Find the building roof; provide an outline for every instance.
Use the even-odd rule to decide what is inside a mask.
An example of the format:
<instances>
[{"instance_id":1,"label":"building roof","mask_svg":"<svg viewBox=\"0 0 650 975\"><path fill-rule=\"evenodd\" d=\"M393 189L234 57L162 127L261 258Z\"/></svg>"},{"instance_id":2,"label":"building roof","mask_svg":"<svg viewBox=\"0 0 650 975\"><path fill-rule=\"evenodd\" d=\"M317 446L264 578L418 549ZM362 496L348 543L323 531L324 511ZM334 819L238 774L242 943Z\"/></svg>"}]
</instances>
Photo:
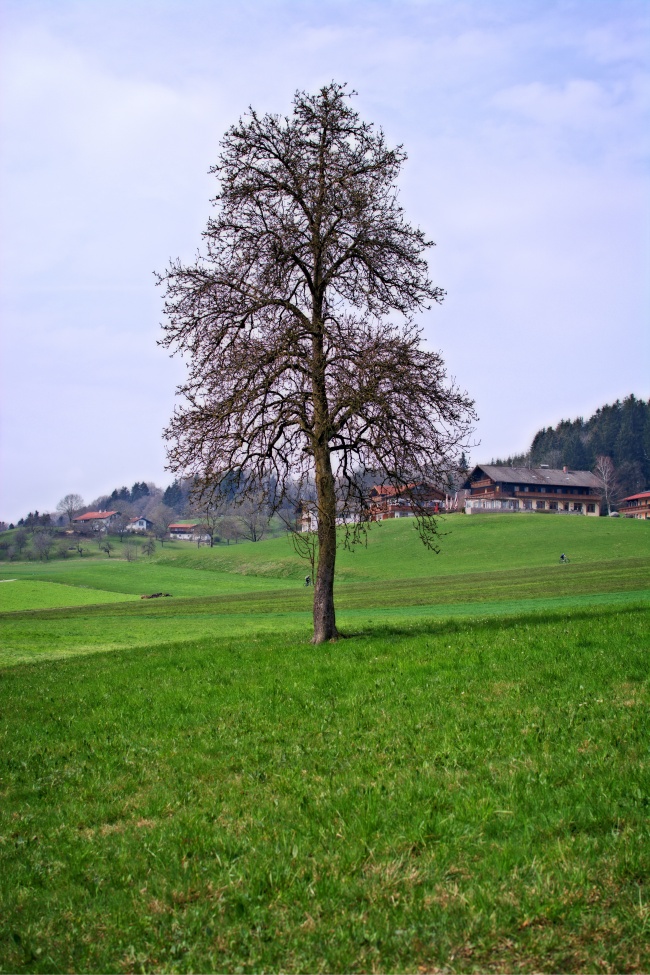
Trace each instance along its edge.
<instances>
[{"instance_id":1,"label":"building roof","mask_svg":"<svg viewBox=\"0 0 650 975\"><path fill-rule=\"evenodd\" d=\"M650 491L645 491L622 499L622 501L629 501L643 499L645 498L650 499Z\"/></svg>"},{"instance_id":2,"label":"building roof","mask_svg":"<svg viewBox=\"0 0 650 975\"><path fill-rule=\"evenodd\" d=\"M111 511L102 511L88 512L73 519L76 522L81 521L104 520L120 513L112 509Z\"/></svg>"},{"instance_id":3,"label":"building roof","mask_svg":"<svg viewBox=\"0 0 650 975\"><path fill-rule=\"evenodd\" d=\"M527 485L558 485L573 487L582 487L599 488L603 485L596 475L588 471L579 471L545 468L510 467L497 465L477 465L464 485L469 487L477 471L481 471L493 481Z\"/></svg>"},{"instance_id":4,"label":"building roof","mask_svg":"<svg viewBox=\"0 0 650 975\"><path fill-rule=\"evenodd\" d=\"M177 529L188 530L197 527L201 523L198 521L190 521L186 522L180 522L168 525L168 530Z\"/></svg>"}]
</instances>

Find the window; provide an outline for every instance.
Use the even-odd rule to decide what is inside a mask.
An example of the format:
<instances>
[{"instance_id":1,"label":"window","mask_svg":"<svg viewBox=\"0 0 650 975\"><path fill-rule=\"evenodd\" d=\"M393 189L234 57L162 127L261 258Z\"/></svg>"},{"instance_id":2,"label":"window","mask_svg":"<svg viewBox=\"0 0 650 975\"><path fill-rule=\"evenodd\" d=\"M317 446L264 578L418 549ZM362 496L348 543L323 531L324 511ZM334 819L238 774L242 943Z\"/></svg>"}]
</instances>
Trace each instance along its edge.
<instances>
[{"instance_id":1,"label":"window","mask_svg":"<svg viewBox=\"0 0 650 975\"><path fill-rule=\"evenodd\" d=\"M574 511L581 512L582 512L583 506L581 502L574 502Z\"/></svg>"},{"instance_id":2,"label":"window","mask_svg":"<svg viewBox=\"0 0 650 975\"><path fill-rule=\"evenodd\" d=\"M536 502L536 508L539 509L544 509L545 505L544 501L539 500L537 501Z\"/></svg>"},{"instance_id":3,"label":"window","mask_svg":"<svg viewBox=\"0 0 650 975\"><path fill-rule=\"evenodd\" d=\"M532 509L532 501L527 500L525 501L524 502L524 507L527 511Z\"/></svg>"},{"instance_id":4,"label":"window","mask_svg":"<svg viewBox=\"0 0 650 975\"><path fill-rule=\"evenodd\" d=\"M558 502L552 500L549 504L549 508L552 510L558 510Z\"/></svg>"},{"instance_id":5,"label":"window","mask_svg":"<svg viewBox=\"0 0 650 975\"><path fill-rule=\"evenodd\" d=\"M590 502L587 506L587 512L590 513L595 513L595 504Z\"/></svg>"},{"instance_id":6,"label":"window","mask_svg":"<svg viewBox=\"0 0 650 975\"><path fill-rule=\"evenodd\" d=\"M567 511L571 510L570 509L570 505L569 502L563 502L562 506L562 510Z\"/></svg>"}]
</instances>

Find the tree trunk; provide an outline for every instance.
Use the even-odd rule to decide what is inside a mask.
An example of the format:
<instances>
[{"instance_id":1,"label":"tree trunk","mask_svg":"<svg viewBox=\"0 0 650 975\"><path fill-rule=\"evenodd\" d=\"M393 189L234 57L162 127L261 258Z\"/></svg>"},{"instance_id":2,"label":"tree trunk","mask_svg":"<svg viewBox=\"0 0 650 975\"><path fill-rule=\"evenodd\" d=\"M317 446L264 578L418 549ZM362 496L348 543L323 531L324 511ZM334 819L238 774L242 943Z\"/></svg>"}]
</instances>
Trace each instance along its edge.
<instances>
[{"instance_id":1,"label":"tree trunk","mask_svg":"<svg viewBox=\"0 0 650 975\"><path fill-rule=\"evenodd\" d=\"M336 501L330 455L328 446L321 446L315 453L318 523L319 556L315 584L313 611L314 632L312 643L317 644L337 638L339 634L336 628L333 587L336 555Z\"/></svg>"}]
</instances>

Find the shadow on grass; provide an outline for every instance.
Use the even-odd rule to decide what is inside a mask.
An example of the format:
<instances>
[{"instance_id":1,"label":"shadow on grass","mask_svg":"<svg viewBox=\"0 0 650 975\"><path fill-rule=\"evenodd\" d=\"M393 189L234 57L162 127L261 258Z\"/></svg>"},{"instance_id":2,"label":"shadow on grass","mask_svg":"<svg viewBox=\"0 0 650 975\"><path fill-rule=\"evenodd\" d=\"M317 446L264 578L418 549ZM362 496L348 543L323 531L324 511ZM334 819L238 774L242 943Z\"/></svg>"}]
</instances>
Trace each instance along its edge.
<instances>
[{"instance_id":1,"label":"shadow on grass","mask_svg":"<svg viewBox=\"0 0 650 975\"><path fill-rule=\"evenodd\" d=\"M358 638L364 639L369 638L410 637L418 634L439 636L463 632L478 628L494 631L515 629L527 625L552 624L565 621L577 622L591 619L635 613L641 611L650 612L648 606L637 601L621 605L600 605L592 608L537 611L509 615L476 615L471 617L428 619L403 625L397 624L378 624L366 629L347 629L343 635L347 640Z\"/></svg>"}]
</instances>

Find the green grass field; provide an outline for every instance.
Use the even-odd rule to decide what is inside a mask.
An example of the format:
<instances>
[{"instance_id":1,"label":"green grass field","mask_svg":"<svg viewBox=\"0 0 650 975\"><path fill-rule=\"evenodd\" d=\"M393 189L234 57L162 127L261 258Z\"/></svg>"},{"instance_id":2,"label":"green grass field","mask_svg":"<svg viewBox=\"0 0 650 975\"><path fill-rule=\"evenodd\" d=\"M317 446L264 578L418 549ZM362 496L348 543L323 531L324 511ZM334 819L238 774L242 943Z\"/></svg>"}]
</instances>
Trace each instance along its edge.
<instances>
[{"instance_id":1,"label":"green grass field","mask_svg":"<svg viewBox=\"0 0 650 975\"><path fill-rule=\"evenodd\" d=\"M395 520L374 525L367 535L367 547L359 546L352 552L341 550L337 559L337 576L340 581L388 580L457 575L473 572L540 567L555 565L563 551L571 558L571 565L631 557L650 556L650 533L647 525L628 519L569 518L523 514L510 517L453 515L439 520L441 553L437 556L424 548L410 522ZM197 549L189 545L183 549L163 549L156 557L156 563L195 568L200 565L210 569L250 576L266 576L299 580L305 576L304 564L296 556L288 540L281 538L262 543L253 543Z\"/></svg>"},{"instance_id":2,"label":"green grass field","mask_svg":"<svg viewBox=\"0 0 650 975\"><path fill-rule=\"evenodd\" d=\"M449 517L439 557L424 551L408 521L385 524L371 533L368 547L341 553L337 587L338 617L347 639L315 649L310 644L310 592L300 585L306 571L285 539L209 549L174 546L133 564L112 557L1 565L0 595L0 971L604 971L646 972L650 966L650 730L648 690L650 533L641 521L539 517ZM139 594L169 590L172 599L139 600ZM572 558L567 566L557 564L561 550Z\"/></svg>"}]
</instances>

